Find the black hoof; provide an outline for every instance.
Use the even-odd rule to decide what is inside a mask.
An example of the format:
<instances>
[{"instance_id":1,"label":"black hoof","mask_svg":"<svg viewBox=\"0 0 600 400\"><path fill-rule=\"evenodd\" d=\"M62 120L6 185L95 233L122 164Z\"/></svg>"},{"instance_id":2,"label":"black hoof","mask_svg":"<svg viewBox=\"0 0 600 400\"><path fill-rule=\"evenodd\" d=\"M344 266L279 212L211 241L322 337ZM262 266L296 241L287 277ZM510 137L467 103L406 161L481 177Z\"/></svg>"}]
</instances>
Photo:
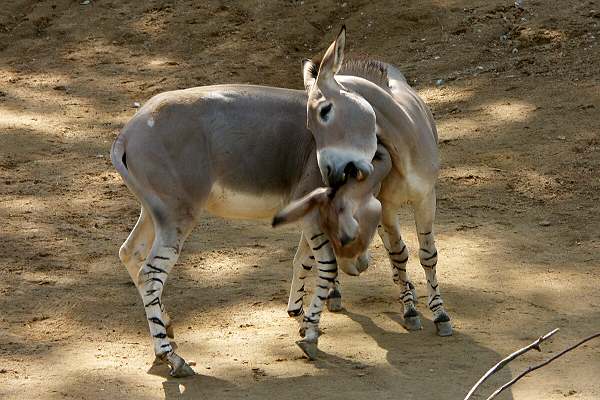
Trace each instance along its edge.
<instances>
[{"instance_id":1,"label":"black hoof","mask_svg":"<svg viewBox=\"0 0 600 400\"><path fill-rule=\"evenodd\" d=\"M301 349L307 357L309 360L313 360L316 358L318 351L317 341L309 341L305 339L301 340L296 342L296 343Z\"/></svg>"},{"instance_id":2,"label":"black hoof","mask_svg":"<svg viewBox=\"0 0 600 400\"><path fill-rule=\"evenodd\" d=\"M450 321L444 321L442 322L435 322L437 333L439 336L443 337L452 336L453 332L453 329Z\"/></svg>"},{"instance_id":3,"label":"black hoof","mask_svg":"<svg viewBox=\"0 0 600 400\"><path fill-rule=\"evenodd\" d=\"M415 316L404 317L404 327L409 331L417 331L422 329L422 326L421 321L419 315Z\"/></svg>"}]
</instances>

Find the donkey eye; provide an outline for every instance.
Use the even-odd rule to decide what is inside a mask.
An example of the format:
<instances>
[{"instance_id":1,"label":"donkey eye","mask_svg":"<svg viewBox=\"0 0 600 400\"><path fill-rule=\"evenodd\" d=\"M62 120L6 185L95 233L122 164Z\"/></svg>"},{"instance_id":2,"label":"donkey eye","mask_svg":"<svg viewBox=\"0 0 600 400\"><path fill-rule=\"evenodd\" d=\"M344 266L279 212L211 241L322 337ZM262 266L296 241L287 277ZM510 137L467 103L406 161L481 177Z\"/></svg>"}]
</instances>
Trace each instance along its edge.
<instances>
[{"instance_id":1,"label":"donkey eye","mask_svg":"<svg viewBox=\"0 0 600 400\"><path fill-rule=\"evenodd\" d=\"M319 113L320 117L323 121L327 121L328 119L328 115L332 108L332 103L329 103L321 108Z\"/></svg>"}]
</instances>

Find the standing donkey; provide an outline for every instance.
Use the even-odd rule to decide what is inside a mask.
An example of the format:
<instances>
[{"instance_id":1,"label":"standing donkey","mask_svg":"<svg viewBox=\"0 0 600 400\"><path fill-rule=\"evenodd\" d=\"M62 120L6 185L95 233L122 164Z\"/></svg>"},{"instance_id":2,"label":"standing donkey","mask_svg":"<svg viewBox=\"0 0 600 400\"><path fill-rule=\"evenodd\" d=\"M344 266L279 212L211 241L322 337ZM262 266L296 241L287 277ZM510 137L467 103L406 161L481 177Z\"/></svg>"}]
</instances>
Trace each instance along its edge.
<instances>
[{"instance_id":1,"label":"standing donkey","mask_svg":"<svg viewBox=\"0 0 600 400\"><path fill-rule=\"evenodd\" d=\"M435 210L435 184L438 168L435 125L428 109L395 68L382 63L349 63L341 75L345 38L344 28L328 49L319 68L308 60L302 65L306 91L247 85L218 85L162 93L149 100L124 127L111 149L111 160L127 186L141 204L140 218L118 253L142 297L157 359L170 365L172 376L193 375L193 370L174 350L169 338L173 336L170 320L162 300L162 293L168 274L177 260L185 240L199 220L202 209L226 218L269 218L290 201L301 197L325 183L337 188L351 176L358 180L367 179L373 171L373 160L379 139L389 153L394 167L383 182L379 196L382 206L382 227L380 231L392 262L395 282L403 287L404 316L412 327L418 326L414 289L404 269L409 256L400 236L396 218L398 208L408 201L414 205L420 248L419 254L429 282L429 302L438 331L443 335L452 333L449 318L443 307L435 273L437 258L432 230ZM318 212L304 215L299 250L294 262L294 277L298 278L299 255L308 244L319 268L314 296L303 318L304 343L317 344L320 313L337 277L337 263L331 244L320 229ZM361 264L357 258L353 263L340 263L341 270L352 275L360 274ZM357 237L343 237L345 244L350 244Z\"/></svg>"}]
</instances>

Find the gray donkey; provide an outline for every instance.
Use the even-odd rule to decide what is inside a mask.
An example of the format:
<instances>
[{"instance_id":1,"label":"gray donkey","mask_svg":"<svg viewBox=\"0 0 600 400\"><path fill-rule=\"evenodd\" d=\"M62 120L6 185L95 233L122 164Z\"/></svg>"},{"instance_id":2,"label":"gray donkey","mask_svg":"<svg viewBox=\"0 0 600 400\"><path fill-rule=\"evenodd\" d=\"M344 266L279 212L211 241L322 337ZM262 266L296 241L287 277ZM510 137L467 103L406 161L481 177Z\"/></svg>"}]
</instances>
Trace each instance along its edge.
<instances>
[{"instance_id":1,"label":"gray donkey","mask_svg":"<svg viewBox=\"0 0 600 400\"><path fill-rule=\"evenodd\" d=\"M414 207L420 247L419 255L429 283L429 306L440 335L449 335L452 331L448 315L444 309L436 277L437 252L434 243L435 185L438 171L437 134L431 113L394 67L379 62L351 62L342 67L346 29L342 30L326 52L319 67L307 59L303 64L305 91L247 85L218 85L162 93L149 100L124 127L111 149L111 160L129 189L141 203L141 216L118 253L142 297L157 359L170 365L172 376L186 376L194 372L173 349L171 323L162 301L162 293L168 274L177 260L184 242L204 210L225 218L269 218L290 201L300 198L325 183L334 188L340 187L350 176L359 182L368 178L374 169L372 162L376 152L378 139L385 147L394 165L381 186L378 197L382 204L380 233L390 256L395 282L401 286L405 321L409 328L418 329L421 324L415 306L416 295L405 269L409 254L400 236L397 220L397 209L409 201ZM319 264L315 294L306 313L301 312L303 302L295 302L290 314L303 314L301 332L305 335L300 344L310 357L315 355L320 317L327 296L340 297L334 285L338 265L330 239L348 246L360 235L361 226L335 238L327 237L320 228L320 212L309 212L302 218L302 235L294 266L294 281L302 278L301 265ZM357 257L349 262L338 263L341 269L351 275L358 275L364 267L364 257ZM310 246L312 256L304 258L306 246ZM293 282L291 295L298 295Z\"/></svg>"}]
</instances>

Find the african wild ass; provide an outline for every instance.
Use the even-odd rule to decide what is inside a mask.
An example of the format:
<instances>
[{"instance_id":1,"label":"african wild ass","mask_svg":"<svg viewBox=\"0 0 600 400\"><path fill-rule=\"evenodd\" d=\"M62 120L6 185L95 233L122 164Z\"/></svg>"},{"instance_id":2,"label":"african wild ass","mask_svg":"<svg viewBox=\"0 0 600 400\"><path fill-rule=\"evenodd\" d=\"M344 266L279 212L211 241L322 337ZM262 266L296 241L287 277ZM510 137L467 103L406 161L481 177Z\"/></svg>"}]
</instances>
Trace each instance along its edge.
<instances>
[{"instance_id":1,"label":"african wild ass","mask_svg":"<svg viewBox=\"0 0 600 400\"><path fill-rule=\"evenodd\" d=\"M414 288L405 271L408 252L400 236L397 220L398 208L408 202L413 203L420 247L419 255L429 283L429 304L440 335L452 334L449 318L444 309L435 274L437 255L434 243L435 185L438 170L437 135L431 113L394 67L379 62L351 62L342 67L345 33L343 28L335 42L327 49L320 67L307 60L302 64L306 91L247 85L218 85L162 93L149 100L124 127L111 149L111 160L129 189L141 203L141 216L118 253L142 296L157 358L170 365L172 376L185 376L194 372L176 352L170 341L172 330L161 296L168 274L177 260L184 242L204 210L225 218L269 218L290 201L300 198L325 183L337 189L352 177L358 182L369 178L374 171L373 162L379 139L389 153L393 166L383 183L378 197L382 206L380 233L390 256L396 283L402 286L405 322L412 328L420 327ZM366 230L374 229L366 222L356 231L349 228L337 237L325 236L320 227L320 212L310 212L302 218L302 235L297 256L294 260L294 275L297 280L308 244L319 267L315 293L301 326L304 338L299 344L310 357L315 354L318 335L318 326L323 305L329 295L340 300L334 283L338 266L331 241L349 246ZM340 269L351 275L358 275L364 267L364 256L358 256L350 262L339 262ZM288 313L302 315L303 302L294 302Z\"/></svg>"}]
</instances>

